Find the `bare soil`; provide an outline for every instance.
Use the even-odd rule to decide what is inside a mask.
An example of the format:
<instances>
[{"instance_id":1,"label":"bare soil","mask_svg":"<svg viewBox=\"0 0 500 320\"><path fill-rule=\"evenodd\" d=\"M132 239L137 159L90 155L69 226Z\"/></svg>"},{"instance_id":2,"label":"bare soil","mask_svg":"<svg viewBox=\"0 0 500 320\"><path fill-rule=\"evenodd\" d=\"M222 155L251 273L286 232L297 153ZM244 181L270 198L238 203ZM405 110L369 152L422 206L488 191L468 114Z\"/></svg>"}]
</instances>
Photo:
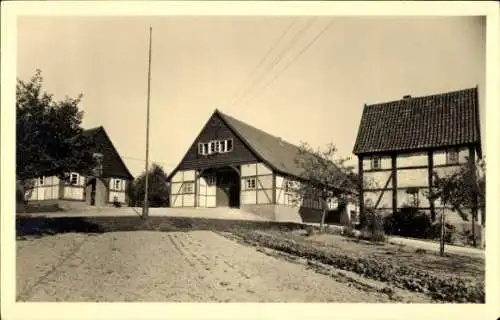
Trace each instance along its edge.
<instances>
[{"instance_id":1,"label":"bare soil","mask_svg":"<svg viewBox=\"0 0 500 320\"><path fill-rule=\"evenodd\" d=\"M113 232L94 235L68 233L21 240L17 240L17 298L21 301L84 301L88 302L109 301L190 302L393 302L387 294L361 289L347 281L340 281L331 275L319 273L307 266L291 262L260 252L253 247L243 245L210 231L172 232L135 231L131 232Z\"/></svg>"}]
</instances>

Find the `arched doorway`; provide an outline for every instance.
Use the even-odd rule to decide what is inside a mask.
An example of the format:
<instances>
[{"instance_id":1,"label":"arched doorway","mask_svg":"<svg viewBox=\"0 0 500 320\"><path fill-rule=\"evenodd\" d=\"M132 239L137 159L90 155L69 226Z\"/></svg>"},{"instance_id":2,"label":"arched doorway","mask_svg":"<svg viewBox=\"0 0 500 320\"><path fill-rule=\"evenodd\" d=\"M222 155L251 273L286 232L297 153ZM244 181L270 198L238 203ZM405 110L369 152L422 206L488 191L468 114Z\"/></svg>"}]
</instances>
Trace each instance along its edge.
<instances>
[{"instance_id":1,"label":"arched doorway","mask_svg":"<svg viewBox=\"0 0 500 320\"><path fill-rule=\"evenodd\" d=\"M216 207L224 207L239 208L240 204L240 177L238 172L234 169L230 167L218 168L220 169L215 170L216 180Z\"/></svg>"}]
</instances>

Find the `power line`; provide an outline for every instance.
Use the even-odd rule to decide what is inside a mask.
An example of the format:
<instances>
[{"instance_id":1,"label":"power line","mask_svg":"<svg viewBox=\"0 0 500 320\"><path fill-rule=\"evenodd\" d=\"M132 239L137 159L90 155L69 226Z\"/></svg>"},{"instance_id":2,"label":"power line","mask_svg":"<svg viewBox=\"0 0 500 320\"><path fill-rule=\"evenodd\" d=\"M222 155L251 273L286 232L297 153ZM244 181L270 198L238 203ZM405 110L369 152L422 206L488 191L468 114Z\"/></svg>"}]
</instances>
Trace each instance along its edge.
<instances>
[{"instance_id":1,"label":"power line","mask_svg":"<svg viewBox=\"0 0 500 320\"><path fill-rule=\"evenodd\" d=\"M311 19L310 19L306 24L294 37L282 51L276 56L272 62L272 64L268 67L264 73L270 73L270 72L280 61L283 57L295 44L299 39L302 34L308 29L317 18L315 17ZM260 82L254 81L247 92L246 95L241 95L234 101L234 105L237 105L241 98L246 96L250 93L251 93L253 89L255 84L259 84L263 81L261 80L265 77L261 77Z\"/></svg>"},{"instance_id":2,"label":"power line","mask_svg":"<svg viewBox=\"0 0 500 320\"><path fill-rule=\"evenodd\" d=\"M176 165L173 164L160 161L152 160L147 160L151 163L156 163L163 164L169 166L175 167ZM146 159L140 158L130 157L122 156L122 158L137 161L144 162L145 160Z\"/></svg>"},{"instance_id":3,"label":"power line","mask_svg":"<svg viewBox=\"0 0 500 320\"><path fill-rule=\"evenodd\" d=\"M259 63L257 65L249 74L246 79L250 79L254 74L261 66L269 55L276 47L296 23L299 19L294 19L284 30L280 36L263 56ZM234 101L237 96L237 94L236 93L241 93L237 91L235 94L234 93L230 101L230 102Z\"/></svg>"},{"instance_id":4,"label":"power line","mask_svg":"<svg viewBox=\"0 0 500 320\"><path fill-rule=\"evenodd\" d=\"M314 42L330 27L333 22L334 21L330 21L312 40L312 41L307 44L292 60L271 79L260 91L261 92L263 91L271 84L290 66L310 47L311 47ZM247 103L257 96L257 94L255 94L250 97L250 99L245 102Z\"/></svg>"}]
</instances>

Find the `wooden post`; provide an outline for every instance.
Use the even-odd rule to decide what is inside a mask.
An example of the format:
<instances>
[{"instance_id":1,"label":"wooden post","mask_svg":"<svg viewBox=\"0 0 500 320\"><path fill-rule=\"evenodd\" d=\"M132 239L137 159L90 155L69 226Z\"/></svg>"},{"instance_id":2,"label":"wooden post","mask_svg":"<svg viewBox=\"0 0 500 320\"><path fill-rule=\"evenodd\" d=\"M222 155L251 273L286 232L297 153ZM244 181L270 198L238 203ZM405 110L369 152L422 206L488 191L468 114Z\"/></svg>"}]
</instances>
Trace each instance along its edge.
<instances>
[{"instance_id":1,"label":"wooden post","mask_svg":"<svg viewBox=\"0 0 500 320\"><path fill-rule=\"evenodd\" d=\"M475 168L475 152L472 146L469 146L469 164L471 172L471 176L470 178L472 179L471 184L473 186L472 195L473 199L472 210L472 228L473 246L475 247L477 246L476 239L476 225L478 205L478 197L476 188L477 184L477 180Z\"/></svg>"},{"instance_id":2,"label":"wooden post","mask_svg":"<svg viewBox=\"0 0 500 320\"><path fill-rule=\"evenodd\" d=\"M359 155L358 158L358 165L359 185L359 219L360 223L365 221L364 220L365 211L364 204L364 183L363 160L363 156Z\"/></svg>"},{"instance_id":3,"label":"wooden post","mask_svg":"<svg viewBox=\"0 0 500 320\"><path fill-rule=\"evenodd\" d=\"M146 142L145 177L145 187L144 202L143 213L142 217L145 218L148 216L148 183L149 185L148 178L149 174L148 169L149 163L149 134L150 112L150 93L151 71L151 57L152 35L152 29L150 26L149 48L148 71L148 85L147 100L146 133Z\"/></svg>"},{"instance_id":4,"label":"wooden post","mask_svg":"<svg viewBox=\"0 0 500 320\"><path fill-rule=\"evenodd\" d=\"M397 178L397 158L396 154L391 155L392 183L392 212L394 214L398 213L397 212L398 204L397 195L398 197L397 191L397 187L398 183Z\"/></svg>"},{"instance_id":5,"label":"wooden post","mask_svg":"<svg viewBox=\"0 0 500 320\"><path fill-rule=\"evenodd\" d=\"M444 256L445 244L444 238L445 236L445 202L443 202L443 207L441 219L440 238L440 256Z\"/></svg>"},{"instance_id":6,"label":"wooden post","mask_svg":"<svg viewBox=\"0 0 500 320\"><path fill-rule=\"evenodd\" d=\"M429 192L432 192L433 184L433 172L434 168L433 159L433 151L429 151L428 154L428 178ZM431 214L431 220L434 222L436 220L435 203L433 199L429 199L430 208Z\"/></svg>"}]
</instances>

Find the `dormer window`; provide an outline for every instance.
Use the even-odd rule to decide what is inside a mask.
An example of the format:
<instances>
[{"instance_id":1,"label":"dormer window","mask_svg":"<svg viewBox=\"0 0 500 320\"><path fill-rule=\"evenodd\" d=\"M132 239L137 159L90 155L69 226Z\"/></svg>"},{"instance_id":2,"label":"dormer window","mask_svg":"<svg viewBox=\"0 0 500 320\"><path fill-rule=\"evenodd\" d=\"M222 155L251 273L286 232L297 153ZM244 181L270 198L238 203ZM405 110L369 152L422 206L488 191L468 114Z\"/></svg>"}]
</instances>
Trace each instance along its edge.
<instances>
[{"instance_id":1,"label":"dormer window","mask_svg":"<svg viewBox=\"0 0 500 320\"><path fill-rule=\"evenodd\" d=\"M455 150L448 150L446 154L446 163L449 164L457 164L458 162L458 152Z\"/></svg>"},{"instance_id":2,"label":"dormer window","mask_svg":"<svg viewBox=\"0 0 500 320\"><path fill-rule=\"evenodd\" d=\"M381 161L380 157L373 157L372 160L371 166L372 164L372 169L380 169L381 167Z\"/></svg>"}]
</instances>

